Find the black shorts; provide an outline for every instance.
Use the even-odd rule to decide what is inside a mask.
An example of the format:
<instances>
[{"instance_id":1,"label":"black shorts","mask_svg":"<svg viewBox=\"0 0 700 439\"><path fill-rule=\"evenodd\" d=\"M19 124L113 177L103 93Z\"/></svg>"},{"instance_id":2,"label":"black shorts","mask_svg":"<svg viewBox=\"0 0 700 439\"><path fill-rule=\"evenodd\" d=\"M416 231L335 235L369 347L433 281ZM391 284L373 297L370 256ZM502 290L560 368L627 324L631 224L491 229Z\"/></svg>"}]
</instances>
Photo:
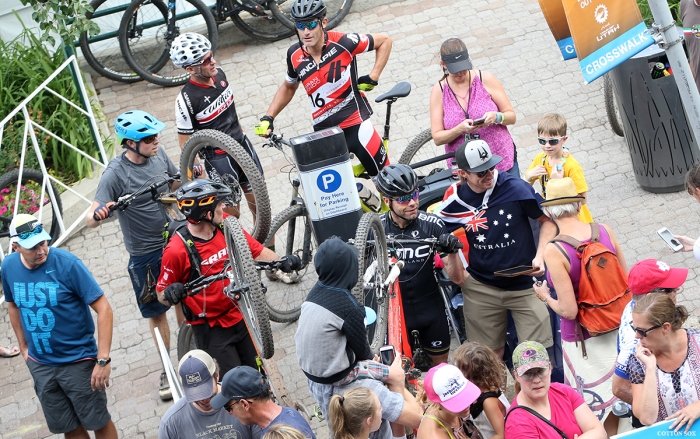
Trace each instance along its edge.
<instances>
[{"instance_id":1,"label":"black shorts","mask_svg":"<svg viewBox=\"0 0 700 439\"><path fill-rule=\"evenodd\" d=\"M112 419L107 409L107 400L105 391L92 391L91 382L92 373L96 363L91 360L80 361L60 366L51 366L40 364L28 358L26 363L33 378L35 392L41 404L49 430L56 435L73 431L81 425L87 430L93 431L101 429Z\"/></svg>"},{"instance_id":2,"label":"black shorts","mask_svg":"<svg viewBox=\"0 0 700 439\"><path fill-rule=\"evenodd\" d=\"M413 340L411 334L412 330L418 330L420 335L420 340L423 350L430 355L437 356L449 352L450 346L450 334L445 307L440 297L436 295L434 299L414 304L403 304L405 318L408 336L411 341Z\"/></svg>"},{"instance_id":3,"label":"black shorts","mask_svg":"<svg viewBox=\"0 0 700 439\"><path fill-rule=\"evenodd\" d=\"M366 120L360 124L342 129L343 130L348 150L355 155L365 168L367 172L370 176L376 176L383 167L389 164L389 160L380 135L372 125L370 120Z\"/></svg>"},{"instance_id":4,"label":"black shorts","mask_svg":"<svg viewBox=\"0 0 700 439\"><path fill-rule=\"evenodd\" d=\"M246 193L251 192L252 188L249 182L249 179L242 170L240 166L230 155L226 154L216 153L219 151L213 150L209 151L205 150L204 153L206 158L205 167L209 173L212 167L213 167L225 182L234 179L238 182L242 190ZM262 166L253 146L248 137L244 135L243 139L238 142L251 157L262 177L264 177Z\"/></svg>"},{"instance_id":5,"label":"black shorts","mask_svg":"<svg viewBox=\"0 0 700 439\"><path fill-rule=\"evenodd\" d=\"M220 367L220 376L222 377L231 369L238 366L245 365L255 368L257 367L255 360L257 353L244 321L243 320L233 326L228 328L224 328L220 326L209 327L208 323L197 325L192 325L196 346L208 353L211 357L216 359Z\"/></svg>"}]
</instances>

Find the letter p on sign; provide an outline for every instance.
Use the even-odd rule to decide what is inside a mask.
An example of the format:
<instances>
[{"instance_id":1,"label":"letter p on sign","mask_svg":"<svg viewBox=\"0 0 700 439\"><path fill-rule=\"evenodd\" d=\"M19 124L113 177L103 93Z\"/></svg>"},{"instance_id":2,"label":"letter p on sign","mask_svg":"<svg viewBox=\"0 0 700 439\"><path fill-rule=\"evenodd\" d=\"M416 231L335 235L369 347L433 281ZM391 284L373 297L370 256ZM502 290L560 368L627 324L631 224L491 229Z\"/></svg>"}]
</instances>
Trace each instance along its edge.
<instances>
[{"instance_id":1,"label":"letter p on sign","mask_svg":"<svg viewBox=\"0 0 700 439\"><path fill-rule=\"evenodd\" d=\"M334 192L339 188L342 182L342 178L338 172L332 169L328 169L320 173L317 178L317 185L320 190L325 193L329 193Z\"/></svg>"}]
</instances>

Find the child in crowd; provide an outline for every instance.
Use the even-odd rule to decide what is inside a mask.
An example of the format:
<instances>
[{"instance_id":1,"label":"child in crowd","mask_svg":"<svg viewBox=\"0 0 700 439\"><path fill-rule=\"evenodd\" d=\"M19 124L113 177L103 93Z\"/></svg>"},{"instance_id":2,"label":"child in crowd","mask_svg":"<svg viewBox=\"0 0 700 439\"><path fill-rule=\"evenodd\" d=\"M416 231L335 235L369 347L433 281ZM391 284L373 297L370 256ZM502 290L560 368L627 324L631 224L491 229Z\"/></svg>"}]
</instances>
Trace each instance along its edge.
<instances>
[{"instance_id":1,"label":"child in crowd","mask_svg":"<svg viewBox=\"0 0 700 439\"><path fill-rule=\"evenodd\" d=\"M510 404L502 389L506 386L506 373L505 365L491 349L477 342L466 342L455 351L454 358L456 365L465 377L479 388L481 393L477 400L470 407L470 415L476 426L481 432L485 439L504 439L504 418Z\"/></svg>"},{"instance_id":2,"label":"child in crowd","mask_svg":"<svg viewBox=\"0 0 700 439\"><path fill-rule=\"evenodd\" d=\"M378 430L382 421L382 408L379 400L375 393L371 390L363 387L357 387L347 391L342 395L334 395L331 400L329 406L329 415L330 429L334 438L339 439L367 439L370 433Z\"/></svg>"},{"instance_id":3,"label":"child in crowd","mask_svg":"<svg viewBox=\"0 0 700 439\"><path fill-rule=\"evenodd\" d=\"M568 139L567 133L567 123L563 115L552 113L543 115L538 124L538 141L544 151L536 155L524 177L532 186L539 179L542 190L542 196L546 197L546 186L549 179L569 177L574 181L578 194L585 197L588 188L582 167L575 159L564 145ZM592 223L593 219L584 199L578 218L584 223Z\"/></svg>"}]
</instances>

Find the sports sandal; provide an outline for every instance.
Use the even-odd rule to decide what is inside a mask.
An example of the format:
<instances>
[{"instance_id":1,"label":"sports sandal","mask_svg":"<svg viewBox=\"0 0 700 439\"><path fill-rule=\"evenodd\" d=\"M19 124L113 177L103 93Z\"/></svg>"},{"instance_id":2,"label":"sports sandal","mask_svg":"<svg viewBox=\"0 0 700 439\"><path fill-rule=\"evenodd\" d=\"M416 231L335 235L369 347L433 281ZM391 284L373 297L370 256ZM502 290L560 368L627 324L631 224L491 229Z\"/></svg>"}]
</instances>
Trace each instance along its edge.
<instances>
[{"instance_id":1,"label":"sports sandal","mask_svg":"<svg viewBox=\"0 0 700 439\"><path fill-rule=\"evenodd\" d=\"M0 357L7 358L9 358L17 356L20 354L20 350L18 346L13 346L12 348L8 348L0 346Z\"/></svg>"}]
</instances>

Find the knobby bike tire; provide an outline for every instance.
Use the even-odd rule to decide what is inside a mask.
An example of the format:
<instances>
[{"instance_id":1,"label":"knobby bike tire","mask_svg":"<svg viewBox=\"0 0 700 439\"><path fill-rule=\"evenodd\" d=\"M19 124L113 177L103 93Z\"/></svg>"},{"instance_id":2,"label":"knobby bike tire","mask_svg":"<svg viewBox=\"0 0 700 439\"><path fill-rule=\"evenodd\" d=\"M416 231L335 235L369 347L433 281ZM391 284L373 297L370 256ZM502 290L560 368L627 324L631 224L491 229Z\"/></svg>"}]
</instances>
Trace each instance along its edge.
<instances>
[{"instance_id":1,"label":"knobby bike tire","mask_svg":"<svg viewBox=\"0 0 700 439\"><path fill-rule=\"evenodd\" d=\"M48 202L44 207L41 220L44 227L51 236L50 244L54 243L61 233L60 226L53 212L54 208L49 195L47 187L44 197L48 198ZM16 187L19 177L19 168L4 174L0 177L0 196L14 200L16 192ZM28 194L27 184L33 183L38 185L37 192L37 196L40 196L44 178L42 172L35 169L23 168L21 183L26 188L21 191L24 195ZM56 207L62 216L63 213L62 204L59 192L54 184L49 180L50 185L56 198ZM9 209L0 216L8 218L12 218L14 207L14 202L8 200L4 203ZM9 224L3 221L0 225L0 233L9 235ZM18 213L27 213L32 214L36 213L28 210L25 205L19 204ZM7 189L7 193L2 192ZM50 210L46 208L50 206Z\"/></svg>"},{"instance_id":2,"label":"knobby bike tire","mask_svg":"<svg viewBox=\"0 0 700 439\"><path fill-rule=\"evenodd\" d=\"M246 11L241 11L236 14L231 15L232 21L242 32L251 37L263 41L272 42L293 36L295 31L291 29L281 22L273 15L256 16Z\"/></svg>"},{"instance_id":3,"label":"knobby bike tire","mask_svg":"<svg viewBox=\"0 0 700 439\"><path fill-rule=\"evenodd\" d=\"M247 177L252 189L256 208L256 218L254 222L250 205L242 194L242 190L237 180L231 176L227 175L221 176L223 181L242 199L239 205L238 216L244 228L258 241L263 241L267 236L270 228L271 216L270 200L265 182L248 152L232 138L226 134L216 130L207 129L198 131L189 138L183 147L180 158L180 174L183 183L193 180L192 167L200 152L206 147L214 147L225 151L241 168ZM204 164L207 172L211 172L211 166L204 157L199 157L199 162Z\"/></svg>"},{"instance_id":4,"label":"knobby bike tire","mask_svg":"<svg viewBox=\"0 0 700 439\"><path fill-rule=\"evenodd\" d=\"M401 155L399 159L399 163L409 165L441 155L445 153L443 146L438 146L434 143L430 129L425 129L412 140ZM420 177L425 177L433 170L437 168L444 169L448 168L446 162L441 161L428 165L424 166L415 170L416 174Z\"/></svg>"},{"instance_id":5,"label":"knobby bike tire","mask_svg":"<svg viewBox=\"0 0 700 439\"><path fill-rule=\"evenodd\" d=\"M354 244L357 248L359 265L358 270L358 282L353 290L353 294L359 302L373 309L377 315L376 323L368 326L368 340L373 353L378 354L380 347L384 345L387 332L388 318L388 296L387 289L382 287L382 284L387 277L389 272L387 247L385 233L380 218L375 214L370 212L363 215L358 225ZM366 270L376 259L377 267L368 287L364 285L363 278Z\"/></svg>"},{"instance_id":6,"label":"knobby bike tire","mask_svg":"<svg viewBox=\"0 0 700 439\"><path fill-rule=\"evenodd\" d=\"M195 349L198 349L192 326L186 322L183 321L178 331L177 346L177 355L178 361L188 352Z\"/></svg>"},{"instance_id":7,"label":"knobby bike tire","mask_svg":"<svg viewBox=\"0 0 700 439\"><path fill-rule=\"evenodd\" d=\"M622 122L620 118L619 111L615 101L614 92L612 84L612 79L609 72L604 75L604 98L607 117L612 130L617 136L624 137L624 131Z\"/></svg>"},{"instance_id":8,"label":"knobby bike tire","mask_svg":"<svg viewBox=\"0 0 700 439\"><path fill-rule=\"evenodd\" d=\"M262 358L269 359L274 355L274 345L268 313L259 277L254 267L253 258L242 228L236 218L229 216L224 220L224 228L228 255L231 265L233 278L230 282L240 289L239 298L230 297L237 305L242 315L257 351Z\"/></svg>"},{"instance_id":9,"label":"knobby bike tire","mask_svg":"<svg viewBox=\"0 0 700 439\"><path fill-rule=\"evenodd\" d=\"M101 7L110 0L94 0L90 3L94 12L86 12L86 18L91 19L100 27L100 34L90 36L84 31L79 38L80 47L87 64L99 74L109 79L126 83L134 83L143 79L131 69L121 53L118 37L118 25L114 25L115 21L112 14L106 16L93 18L93 16L109 8L115 7L112 2L104 7ZM89 38L114 32L114 36L103 40L90 42ZM124 7L128 4L129 0L121 0ZM167 12L167 7L164 12L164 17Z\"/></svg>"},{"instance_id":10,"label":"knobby bike tire","mask_svg":"<svg viewBox=\"0 0 700 439\"><path fill-rule=\"evenodd\" d=\"M193 17L179 19L176 23L176 30L170 39L167 35L167 15L165 20L160 13L161 6L165 6L167 14L167 5L165 0L134 0L126 10L119 26L119 42L122 53L129 66L142 78L152 83L166 87L182 85L189 80L190 75L183 69L178 68L170 62L169 53L172 41L179 35L188 32L195 32L207 36L212 46L212 52L216 49L218 41L218 30L214 16L210 9L200 0L177 0L175 8L177 16L196 9L197 14ZM148 23L160 23L152 27ZM136 23L131 22L136 15ZM203 18L205 24L200 24Z\"/></svg>"},{"instance_id":11,"label":"knobby bike tire","mask_svg":"<svg viewBox=\"0 0 700 439\"><path fill-rule=\"evenodd\" d=\"M328 23L325 29L332 29L338 25L345 17L349 12L354 0L324 0L327 10L326 16L328 19ZM294 21L290 14L291 7L294 3L294 0L270 0L269 5L272 14L284 25L296 32Z\"/></svg>"},{"instance_id":12,"label":"knobby bike tire","mask_svg":"<svg viewBox=\"0 0 700 439\"><path fill-rule=\"evenodd\" d=\"M267 289L265 296L270 318L273 322L286 323L295 321L299 318L301 306L310 290L314 286L318 279L312 259L315 249L311 226L311 221L307 214L305 206L301 204L296 204L286 208L274 218L264 246L269 247L274 237L275 252L282 256L294 254L300 258L302 263L301 269L289 274L289 278L294 280L294 283L287 284L281 280L265 282Z\"/></svg>"}]
</instances>

